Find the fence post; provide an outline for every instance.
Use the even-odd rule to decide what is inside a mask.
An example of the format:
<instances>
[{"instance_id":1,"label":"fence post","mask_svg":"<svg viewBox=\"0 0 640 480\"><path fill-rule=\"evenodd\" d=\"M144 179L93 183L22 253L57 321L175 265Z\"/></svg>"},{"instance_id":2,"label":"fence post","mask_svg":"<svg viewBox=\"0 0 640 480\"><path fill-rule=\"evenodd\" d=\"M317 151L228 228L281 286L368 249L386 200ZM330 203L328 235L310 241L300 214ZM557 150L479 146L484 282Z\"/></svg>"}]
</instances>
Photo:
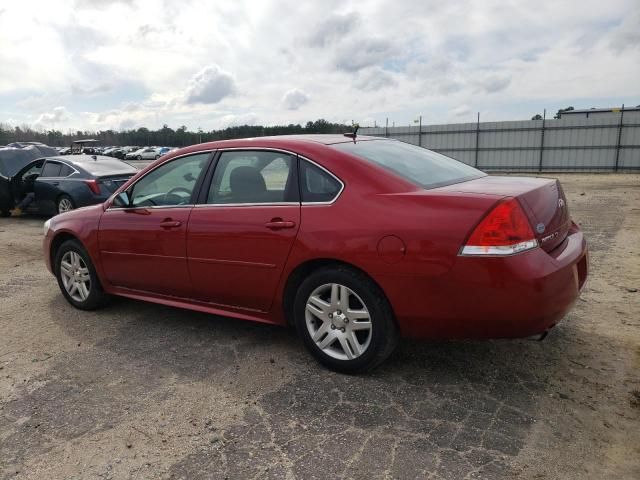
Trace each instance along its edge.
<instances>
[{"instance_id":1,"label":"fence post","mask_svg":"<svg viewBox=\"0 0 640 480\"><path fill-rule=\"evenodd\" d=\"M418 142L418 146L422 147L422 133L421 129L422 125L422 115L419 116L419 121Z\"/></svg>"},{"instance_id":2,"label":"fence post","mask_svg":"<svg viewBox=\"0 0 640 480\"><path fill-rule=\"evenodd\" d=\"M476 139L474 168L475 167L477 168L478 164L479 148L479 141L480 129L479 125L480 121L480 114L478 111L477 116Z\"/></svg>"},{"instance_id":3,"label":"fence post","mask_svg":"<svg viewBox=\"0 0 640 480\"><path fill-rule=\"evenodd\" d=\"M389 137L389 136L388 127L389 129L388 120L388 116L386 119L385 133L385 137Z\"/></svg>"},{"instance_id":4,"label":"fence post","mask_svg":"<svg viewBox=\"0 0 640 480\"><path fill-rule=\"evenodd\" d=\"M618 130L618 134L616 150L615 163L614 171L618 172L619 164L619 158L621 146L621 141L623 125L624 109L624 104L622 104L620 120Z\"/></svg>"},{"instance_id":5,"label":"fence post","mask_svg":"<svg viewBox=\"0 0 640 480\"><path fill-rule=\"evenodd\" d=\"M541 172L542 170L543 163L544 141L545 131L546 113L546 109L544 109L543 114L542 124L541 131L541 140L540 147L539 162L538 171Z\"/></svg>"}]
</instances>

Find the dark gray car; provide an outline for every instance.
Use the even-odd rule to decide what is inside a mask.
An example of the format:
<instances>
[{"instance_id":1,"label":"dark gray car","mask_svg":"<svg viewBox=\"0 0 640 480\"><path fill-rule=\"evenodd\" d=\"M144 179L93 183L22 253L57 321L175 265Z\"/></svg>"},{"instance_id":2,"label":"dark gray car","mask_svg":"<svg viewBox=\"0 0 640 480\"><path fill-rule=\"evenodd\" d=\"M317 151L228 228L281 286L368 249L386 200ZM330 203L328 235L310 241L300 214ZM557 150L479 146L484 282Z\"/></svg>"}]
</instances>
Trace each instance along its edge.
<instances>
[{"instance_id":1,"label":"dark gray car","mask_svg":"<svg viewBox=\"0 0 640 480\"><path fill-rule=\"evenodd\" d=\"M77 208L104 202L115 190L138 171L131 165L110 157L94 155L75 155L73 156L54 156L33 160L19 170L11 177L0 177L0 199L5 199L0 204L1 211L4 216L30 191L35 192L35 201L28 207L27 212L48 215L53 215Z\"/></svg>"}]
</instances>

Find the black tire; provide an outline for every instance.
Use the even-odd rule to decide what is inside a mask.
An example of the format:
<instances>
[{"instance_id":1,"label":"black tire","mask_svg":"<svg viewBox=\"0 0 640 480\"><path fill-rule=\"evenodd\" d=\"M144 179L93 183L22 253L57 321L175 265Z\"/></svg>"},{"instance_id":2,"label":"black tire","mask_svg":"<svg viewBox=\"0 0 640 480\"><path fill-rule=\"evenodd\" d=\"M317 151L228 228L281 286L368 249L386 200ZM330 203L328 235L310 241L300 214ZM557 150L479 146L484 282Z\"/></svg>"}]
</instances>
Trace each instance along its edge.
<instances>
[{"instance_id":1,"label":"black tire","mask_svg":"<svg viewBox=\"0 0 640 480\"><path fill-rule=\"evenodd\" d=\"M109 297L104 291L98 277L94 266L88 254L82 245L76 240L67 240L60 246L55 255L54 264L54 271L61 291L66 300L74 307L83 310L95 310L103 307L107 302ZM90 280L89 295L83 302L73 298L67 291L64 285L61 272L61 265L63 257L69 252L74 252L78 254L85 264L89 272Z\"/></svg>"},{"instance_id":2,"label":"black tire","mask_svg":"<svg viewBox=\"0 0 640 480\"><path fill-rule=\"evenodd\" d=\"M10 210L1 210L0 213L0 217L6 218L11 216L11 214Z\"/></svg>"},{"instance_id":3,"label":"black tire","mask_svg":"<svg viewBox=\"0 0 640 480\"><path fill-rule=\"evenodd\" d=\"M155 158L156 160L160 158L160 155L156 155Z\"/></svg>"},{"instance_id":4,"label":"black tire","mask_svg":"<svg viewBox=\"0 0 640 480\"><path fill-rule=\"evenodd\" d=\"M75 209L76 207L75 203L71 197L65 194L64 194L59 197L58 198L56 202L56 210L57 214L63 213L65 212L61 210L60 206L63 200L67 200L71 205L72 209ZM69 211L70 210L66 210L64 211Z\"/></svg>"},{"instance_id":5,"label":"black tire","mask_svg":"<svg viewBox=\"0 0 640 480\"><path fill-rule=\"evenodd\" d=\"M142 160L142 159L141 155L139 155L135 158L138 160Z\"/></svg>"},{"instance_id":6,"label":"black tire","mask_svg":"<svg viewBox=\"0 0 640 480\"><path fill-rule=\"evenodd\" d=\"M322 268L315 271L306 278L299 287L295 298L293 311L296 328L306 347L319 362L330 369L344 373L358 373L370 370L384 361L393 351L397 344L399 336L392 309L383 292L370 278L358 271L345 266L336 265ZM349 360L335 358L326 353L315 343L307 326L306 313L306 305L311 294L318 288L324 285L336 283L347 287L357 296L369 313L371 324L370 340L366 349L361 355Z\"/></svg>"}]
</instances>

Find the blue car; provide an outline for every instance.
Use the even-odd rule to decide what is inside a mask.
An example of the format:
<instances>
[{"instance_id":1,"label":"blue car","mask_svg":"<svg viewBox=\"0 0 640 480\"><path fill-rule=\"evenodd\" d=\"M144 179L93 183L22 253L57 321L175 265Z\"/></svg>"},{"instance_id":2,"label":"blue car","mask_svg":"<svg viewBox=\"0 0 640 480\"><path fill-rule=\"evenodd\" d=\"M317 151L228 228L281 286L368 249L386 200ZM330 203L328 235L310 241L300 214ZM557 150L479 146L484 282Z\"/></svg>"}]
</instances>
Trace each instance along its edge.
<instances>
[{"instance_id":1,"label":"blue car","mask_svg":"<svg viewBox=\"0 0 640 480\"><path fill-rule=\"evenodd\" d=\"M0 199L4 199L0 208L4 215L30 193L34 193L33 200L26 209L26 213L36 213L46 215L53 215L81 207L104 202L121 185L138 171L131 165L110 157L94 155L75 155L48 157L34 160L25 165L11 177L3 177L0 173Z\"/></svg>"}]
</instances>

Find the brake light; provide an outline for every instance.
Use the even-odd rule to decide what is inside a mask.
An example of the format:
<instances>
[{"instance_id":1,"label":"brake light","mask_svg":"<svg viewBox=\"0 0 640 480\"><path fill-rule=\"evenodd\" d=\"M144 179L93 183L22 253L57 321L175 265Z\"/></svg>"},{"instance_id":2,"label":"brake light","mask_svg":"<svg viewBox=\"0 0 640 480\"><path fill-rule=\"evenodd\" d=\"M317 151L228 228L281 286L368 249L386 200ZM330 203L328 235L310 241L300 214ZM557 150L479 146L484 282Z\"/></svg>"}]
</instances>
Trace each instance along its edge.
<instances>
[{"instance_id":1,"label":"brake light","mask_svg":"<svg viewBox=\"0 0 640 480\"><path fill-rule=\"evenodd\" d=\"M85 180L85 182L93 193L96 195L100 195L100 187L97 181L98 180L93 179L91 180Z\"/></svg>"},{"instance_id":2,"label":"brake light","mask_svg":"<svg viewBox=\"0 0 640 480\"><path fill-rule=\"evenodd\" d=\"M493 209L476 227L467 241L461 252L462 255L510 255L531 249L536 248L538 244L529 221L519 202L512 197L497 204Z\"/></svg>"}]
</instances>

